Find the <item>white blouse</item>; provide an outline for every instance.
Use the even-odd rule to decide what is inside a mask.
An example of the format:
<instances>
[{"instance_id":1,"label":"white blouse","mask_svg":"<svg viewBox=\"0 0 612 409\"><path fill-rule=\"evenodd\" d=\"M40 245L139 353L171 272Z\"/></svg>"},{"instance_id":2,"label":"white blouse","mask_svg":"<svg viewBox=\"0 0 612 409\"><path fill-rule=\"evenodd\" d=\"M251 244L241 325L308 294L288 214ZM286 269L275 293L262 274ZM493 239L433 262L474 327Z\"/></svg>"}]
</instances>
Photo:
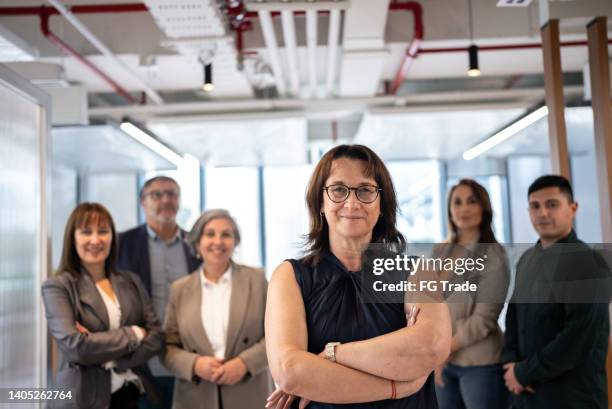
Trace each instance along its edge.
<instances>
[{"instance_id":1,"label":"white blouse","mask_svg":"<svg viewBox=\"0 0 612 409\"><path fill-rule=\"evenodd\" d=\"M103 365L106 369L111 371L111 393L113 393L122 387L127 382L132 382L136 384L142 392L143 388L140 378L129 369L122 373L118 373L113 370L116 362L112 361ZM121 309L118 299L112 299L97 283L96 286L105 304L109 319L109 329L116 329L120 327ZM140 342L144 338L139 328L133 325L130 329L134 331Z\"/></svg>"},{"instance_id":2,"label":"white blouse","mask_svg":"<svg viewBox=\"0 0 612 409\"><path fill-rule=\"evenodd\" d=\"M201 287L202 291L201 304L201 316L202 324L213 349L214 356L219 359L224 359L226 350L226 340L229 317L231 290L232 286L232 269L231 265L219 279L216 284L205 277L202 267L200 269Z\"/></svg>"}]
</instances>

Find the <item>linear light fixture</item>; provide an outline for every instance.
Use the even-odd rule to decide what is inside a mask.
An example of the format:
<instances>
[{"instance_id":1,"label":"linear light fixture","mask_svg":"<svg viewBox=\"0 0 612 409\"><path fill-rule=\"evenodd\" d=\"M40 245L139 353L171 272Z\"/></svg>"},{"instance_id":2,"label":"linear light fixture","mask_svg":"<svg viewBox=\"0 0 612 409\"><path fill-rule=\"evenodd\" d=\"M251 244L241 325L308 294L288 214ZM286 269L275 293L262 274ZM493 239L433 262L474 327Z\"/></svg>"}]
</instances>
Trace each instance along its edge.
<instances>
[{"instance_id":1,"label":"linear light fixture","mask_svg":"<svg viewBox=\"0 0 612 409\"><path fill-rule=\"evenodd\" d=\"M145 146L164 158L177 166L177 167L183 163L184 158L173 150L133 123L129 121L123 121L120 126L121 130Z\"/></svg>"},{"instance_id":2,"label":"linear light fixture","mask_svg":"<svg viewBox=\"0 0 612 409\"><path fill-rule=\"evenodd\" d=\"M462 156L464 160L471 160L490 150L497 145L503 142L531 125L548 114L548 107L545 105L524 116L506 127L493 135L464 152Z\"/></svg>"}]
</instances>

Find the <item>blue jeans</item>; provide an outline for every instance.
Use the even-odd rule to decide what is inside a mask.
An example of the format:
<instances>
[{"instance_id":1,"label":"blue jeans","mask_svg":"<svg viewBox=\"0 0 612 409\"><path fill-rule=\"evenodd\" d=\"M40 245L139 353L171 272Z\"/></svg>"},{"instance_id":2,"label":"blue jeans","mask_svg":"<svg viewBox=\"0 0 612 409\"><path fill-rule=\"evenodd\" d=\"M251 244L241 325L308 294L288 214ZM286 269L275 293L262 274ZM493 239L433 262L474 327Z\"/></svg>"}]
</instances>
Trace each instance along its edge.
<instances>
[{"instance_id":1,"label":"blue jeans","mask_svg":"<svg viewBox=\"0 0 612 409\"><path fill-rule=\"evenodd\" d=\"M155 378L155 380L160 389L159 392L163 397L161 406L155 404L145 397L141 398L139 405L139 409L171 409L172 405L175 378L173 377L160 376Z\"/></svg>"},{"instance_id":2,"label":"blue jeans","mask_svg":"<svg viewBox=\"0 0 612 409\"><path fill-rule=\"evenodd\" d=\"M501 364L462 367L449 363L444 369L442 375L445 386L435 385L438 402L440 409L508 409L510 405L510 394L505 385L503 368Z\"/></svg>"}]
</instances>

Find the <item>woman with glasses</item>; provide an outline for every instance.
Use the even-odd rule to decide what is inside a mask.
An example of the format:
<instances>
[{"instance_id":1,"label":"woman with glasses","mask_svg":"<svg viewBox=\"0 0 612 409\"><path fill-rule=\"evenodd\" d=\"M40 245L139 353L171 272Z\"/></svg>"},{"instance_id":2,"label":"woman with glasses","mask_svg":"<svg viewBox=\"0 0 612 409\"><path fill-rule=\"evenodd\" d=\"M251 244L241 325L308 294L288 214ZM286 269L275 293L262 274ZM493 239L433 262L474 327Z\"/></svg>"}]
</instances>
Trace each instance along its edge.
<instances>
[{"instance_id":1,"label":"woman with glasses","mask_svg":"<svg viewBox=\"0 0 612 409\"><path fill-rule=\"evenodd\" d=\"M306 200L310 216L309 248L305 258L283 262L271 277L266 312L266 338L269 364L274 380L281 387L269 397L268 407L285 408L309 405L309 409L343 407L356 408L410 408L430 409L437 408L432 370L447 358L450 341L450 324L447 306L435 302L412 305L384 303L366 303L360 298L362 250L372 242L403 247L405 240L396 228L397 203L394 188L388 171L379 157L367 147L359 145L340 145L326 153L316 167L307 188ZM406 313L419 308L418 320L408 323Z\"/></svg>"},{"instance_id":2,"label":"woman with glasses","mask_svg":"<svg viewBox=\"0 0 612 409\"><path fill-rule=\"evenodd\" d=\"M190 275L175 281L172 285L164 324L167 348L164 354L164 364L176 377L173 404L173 409L240 409L263 408L270 389L270 380L265 350L264 329L264 313L266 301L267 282L263 270L236 263L231 259L235 248L240 242L240 234L236 222L226 210L216 209L204 212L196 222L187 238L194 252L203 259L202 266Z\"/></svg>"},{"instance_id":3,"label":"woman with glasses","mask_svg":"<svg viewBox=\"0 0 612 409\"><path fill-rule=\"evenodd\" d=\"M106 208L96 203L81 203L71 214L66 225L60 266L55 275L42 284L42 293L49 330L59 348L59 369L53 383L55 389L69 390L73 393L71 401L58 401L50 407L106 408L137 408L141 393L146 390L153 402L159 400L147 362L150 358L160 352L163 346L163 337L160 324L153 307L140 280L133 273L121 272L116 270L117 248L117 237L112 217Z\"/></svg>"},{"instance_id":4,"label":"woman with glasses","mask_svg":"<svg viewBox=\"0 0 612 409\"><path fill-rule=\"evenodd\" d=\"M455 274L451 271L438 273L440 279L457 283L466 282L477 283L477 291L468 297L461 293L445 293L451 316L452 328L451 354L446 364L437 368L435 373L437 398L441 409L504 409L509 407L509 394L505 387L501 356L503 345L503 334L497 322L504 303L509 283L509 269L505 251L497 242L492 227L493 213L490 199L486 189L476 181L469 179L462 179L449 190L447 212L450 236L446 242L436 247L434 256L445 258L481 258L485 260L484 270Z\"/></svg>"}]
</instances>

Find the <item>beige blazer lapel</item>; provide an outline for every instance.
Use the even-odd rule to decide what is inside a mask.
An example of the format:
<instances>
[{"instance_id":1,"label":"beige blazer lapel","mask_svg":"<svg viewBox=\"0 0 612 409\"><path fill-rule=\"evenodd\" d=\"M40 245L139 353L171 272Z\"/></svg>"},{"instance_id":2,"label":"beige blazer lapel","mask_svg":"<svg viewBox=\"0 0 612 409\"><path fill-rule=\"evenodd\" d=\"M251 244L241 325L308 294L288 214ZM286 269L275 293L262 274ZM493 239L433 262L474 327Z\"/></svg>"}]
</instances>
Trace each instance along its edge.
<instances>
[{"instance_id":1,"label":"beige blazer lapel","mask_svg":"<svg viewBox=\"0 0 612 409\"><path fill-rule=\"evenodd\" d=\"M184 311L189 321L190 334L198 348L198 353L211 356L214 355L213 349L202 323L202 314L201 309L202 297L201 278L202 270L198 269L191 276L188 284L187 282L188 289L184 293L183 297L180 301L182 306L181 311Z\"/></svg>"},{"instance_id":2,"label":"beige blazer lapel","mask_svg":"<svg viewBox=\"0 0 612 409\"><path fill-rule=\"evenodd\" d=\"M237 264L232 262L232 286L230 300L230 309L228 326L227 331L225 355L226 360L233 356L237 338L246 316L247 307L249 303L250 291L250 279L248 273Z\"/></svg>"}]
</instances>

